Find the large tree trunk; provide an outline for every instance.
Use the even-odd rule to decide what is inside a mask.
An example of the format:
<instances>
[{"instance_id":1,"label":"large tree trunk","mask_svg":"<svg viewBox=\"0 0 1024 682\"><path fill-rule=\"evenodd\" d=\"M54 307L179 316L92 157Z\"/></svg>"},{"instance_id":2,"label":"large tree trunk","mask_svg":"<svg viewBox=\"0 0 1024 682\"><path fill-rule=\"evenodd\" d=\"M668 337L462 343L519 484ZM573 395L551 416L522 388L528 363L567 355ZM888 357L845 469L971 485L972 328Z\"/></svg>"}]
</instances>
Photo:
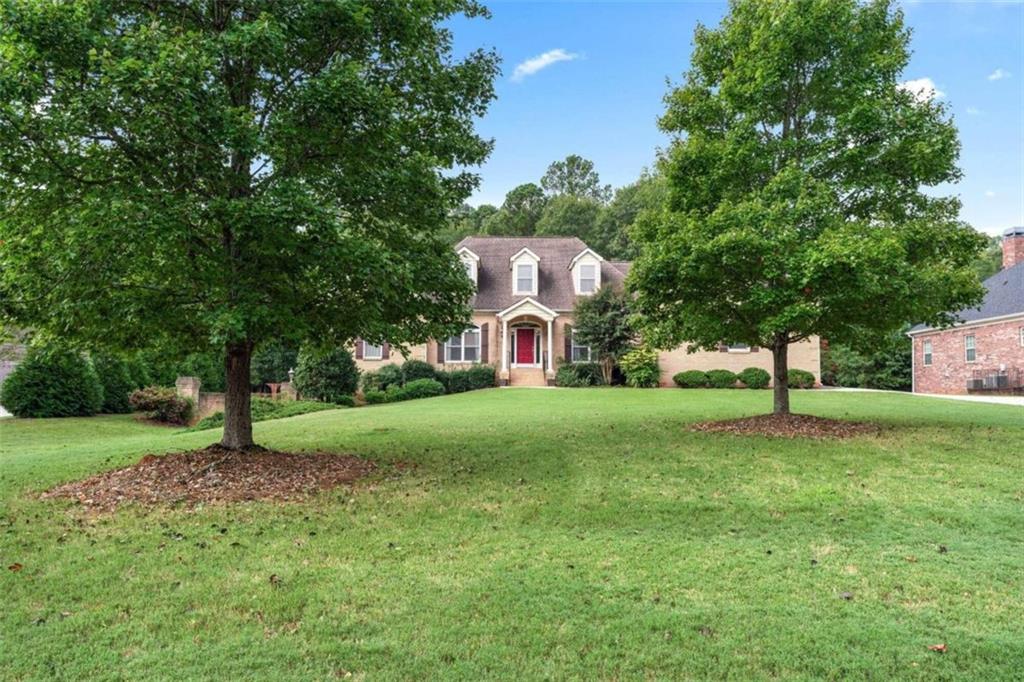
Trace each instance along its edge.
<instances>
[{"instance_id":1,"label":"large tree trunk","mask_svg":"<svg viewBox=\"0 0 1024 682\"><path fill-rule=\"evenodd\" d=\"M773 386L773 414L790 414L788 378L788 344L785 336L779 337L777 336L772 347L774 371Z\"/></svg>"},{"instance_id":2,"label":"large tree trunk","mask_svg":"<svg viewBox=\"0 0 1024 682\"><path fill-rule=\"evenodd\" d=\"M243 450L254 447L250 406L250 369L252 344L246 342L227 345L225 361L226 387L224 414L224 428L221 445L227 448Z\"/></svg>"},{"instance_id":3,"label":"large tree trunk","mask_svg":"<svg viewBox=\"0 0 1024 682\"><path fill-rule=\"evenodd\" d=\"M614 358L607 356L601 361L601 368L602 374L605 384L610 386L612 384L614 368Z\"/></svg>"}]
</instances>

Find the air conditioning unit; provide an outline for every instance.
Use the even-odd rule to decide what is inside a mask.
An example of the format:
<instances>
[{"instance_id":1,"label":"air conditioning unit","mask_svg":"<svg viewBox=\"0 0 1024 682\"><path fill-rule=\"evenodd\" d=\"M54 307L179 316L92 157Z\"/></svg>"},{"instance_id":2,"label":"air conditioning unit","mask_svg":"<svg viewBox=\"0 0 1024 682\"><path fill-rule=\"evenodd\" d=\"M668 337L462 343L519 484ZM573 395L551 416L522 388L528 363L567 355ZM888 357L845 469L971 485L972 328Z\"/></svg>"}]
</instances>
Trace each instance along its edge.
<instances>
[{"instance_id":1,"label":"air conditioning unit","mask_svg":"<svg viewBox=\"0 0 1024 682\"><path fill-rule=\"evenodd\" d=\"M967 390L980 390L984 388L984 380L979 378L972 378L967 380Z\"/></svg>"},{"instance_id":2,"label":"air conditioning unit","mask_svg":"<svg viewBox=\"0 0 1024 682\"><path fill-rule=\"evenodd\" d=\"M1009 378L1008 374L1000 374L996 376L996 388L1002 389L1009 388L1010 384Z\"/></svg>"},{"instance_id":3,"label":"air conditioning unit","mask_svg":"<svg viewBox=\"0 0 1024 682\"><path fill-rule=\"evenodd\" d=\"M986 389L995 389L997 386L997 375L989 375L983 378L983 387Z\"/></svg>"}]
</instances>

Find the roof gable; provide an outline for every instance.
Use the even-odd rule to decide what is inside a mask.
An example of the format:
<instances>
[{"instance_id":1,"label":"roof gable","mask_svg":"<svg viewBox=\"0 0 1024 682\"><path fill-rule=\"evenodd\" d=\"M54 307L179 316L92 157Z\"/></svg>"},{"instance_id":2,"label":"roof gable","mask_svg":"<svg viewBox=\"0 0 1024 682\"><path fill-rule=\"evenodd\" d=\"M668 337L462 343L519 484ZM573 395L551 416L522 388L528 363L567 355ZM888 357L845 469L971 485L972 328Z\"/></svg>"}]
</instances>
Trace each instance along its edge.
<instances>
[{"instance_id":1,"label":"roof gable","mask_svg":"<svg viewBox=\"0 0 1024 682\"><path fill-rule=\"evenodd\" d=\"M978 307L957 311L956 315L964 323L972 322L1015 315L1024 313L1024 262L1003 270L988 278L982 284L986 291L984 299ZM922 324L914 327L909 331L916 332L933 328Z\"/></svg>"}]
</instances>

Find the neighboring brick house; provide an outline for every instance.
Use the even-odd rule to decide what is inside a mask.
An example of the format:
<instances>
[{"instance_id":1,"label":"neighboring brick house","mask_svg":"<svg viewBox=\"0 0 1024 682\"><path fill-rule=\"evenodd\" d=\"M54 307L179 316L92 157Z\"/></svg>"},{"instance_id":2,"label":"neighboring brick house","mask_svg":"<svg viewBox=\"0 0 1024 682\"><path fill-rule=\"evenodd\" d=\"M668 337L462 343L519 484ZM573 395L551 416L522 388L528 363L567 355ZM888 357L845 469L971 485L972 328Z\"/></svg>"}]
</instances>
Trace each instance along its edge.
<instances>
[{"instance_id":1,"label":"neighboring brick house","mask_svg":"<svg viewBox=\"0 0 1024 682\"><path fill-rule=\"evenodd\" d=\"M940 329L919 325L907 332L912 341L913 391L918 393L961 394L972 392L1024 392L1024 226L1005 230L1003 237L1003 268L983 283L986 290L985 298L978 308L962 310L957 313L961 322L950 328Z\"/></svg>"},{"instance_id":2,"label":"neighboring brick house","mask_svg":"<svg viewBox=\"0 0 1024 682\"><path fill-rule=\"evenodd\" d=\"M478 290L471 303L474 311L471 326L461 335L439 342L434 341L411 348L409 358L428 361L438 367L459 366L472 363L495 364L502 385L552 385L558 364L590 360L590 349L575 342L572 329L574 306L579 297L591 295L601 286L621 286L630 268L630 262L606 260L576 237L466 237L454 247ZM722 346L719 352L686 353L685 347L660 353L661 385L672 385L672 376L681 370L722 368L738 371L751 366L772 370L771 352L739 345ZM357 366L369 371L389 362L401 363L406 359L392 352L388 344L379 346L357 341L355 352ZM791 345L789 367L807 370L820 377L819 343L817 338Z\"/></svg>"}]
</instances>

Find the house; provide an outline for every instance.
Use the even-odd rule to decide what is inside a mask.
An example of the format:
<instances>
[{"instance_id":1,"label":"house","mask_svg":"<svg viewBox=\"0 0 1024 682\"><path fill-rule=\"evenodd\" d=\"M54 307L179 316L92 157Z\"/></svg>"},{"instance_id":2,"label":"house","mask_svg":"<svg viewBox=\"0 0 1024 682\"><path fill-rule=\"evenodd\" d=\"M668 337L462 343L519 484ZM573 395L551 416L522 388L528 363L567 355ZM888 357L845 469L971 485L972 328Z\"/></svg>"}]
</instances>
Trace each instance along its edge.
<instances>
[{"instance_id":1,"label":"house","mask_svg":"<svg viewBox=\"0 0 1024 682\"><path fill-rule=\"evenodd\" d=\"M980 307L958 311L957 316L961 321L952 327L940 329L918 324L907 333L912 339L913 392L940 394L961 394L975 392L1024 392L1024 226L1006 229L1003 235L1003 258L1002 269L983 283L987 293Z\"/></svg>"},{"instance_id":2,"label":"house","mask_svg":"<svg viewBox=\"0 0 1024 682\"><path fill-rule=\"evenodd\" d=\"M15 343L0 343L0 386L24 357L26 350L25 346ZM0 405L0 417L10 416L10 413Z\"/></svg>"},{"instance_id":3,"label":"house","mask_svg":"<svg viewBox=\"0 0 1024 682\"><path fill-rule=\"evenodd\" d=\"M606 259L575 237L466 237L454 247L477 291L472 301L472 324L461 335L411 348L409 358L427 361L441 368L477 363L495 364L502 385L552 385L557 367L564 362L588 362L593 357L589 348L577 342L573 330L573 310L577 300L605 286L622 286L631 263ZM723 344L718 351L687 354L684 347L660 353L661 385L671 386L673 374L690 369L729 369L737 372L750 366L772 370L771 353L757 348ZM404 362L388 346L357 342L355 352L357 366L368 372L388 362ZM817 337L790 347L790 367L807 370L820 377L819 343Z\"/></svg>"}]
</instances>

